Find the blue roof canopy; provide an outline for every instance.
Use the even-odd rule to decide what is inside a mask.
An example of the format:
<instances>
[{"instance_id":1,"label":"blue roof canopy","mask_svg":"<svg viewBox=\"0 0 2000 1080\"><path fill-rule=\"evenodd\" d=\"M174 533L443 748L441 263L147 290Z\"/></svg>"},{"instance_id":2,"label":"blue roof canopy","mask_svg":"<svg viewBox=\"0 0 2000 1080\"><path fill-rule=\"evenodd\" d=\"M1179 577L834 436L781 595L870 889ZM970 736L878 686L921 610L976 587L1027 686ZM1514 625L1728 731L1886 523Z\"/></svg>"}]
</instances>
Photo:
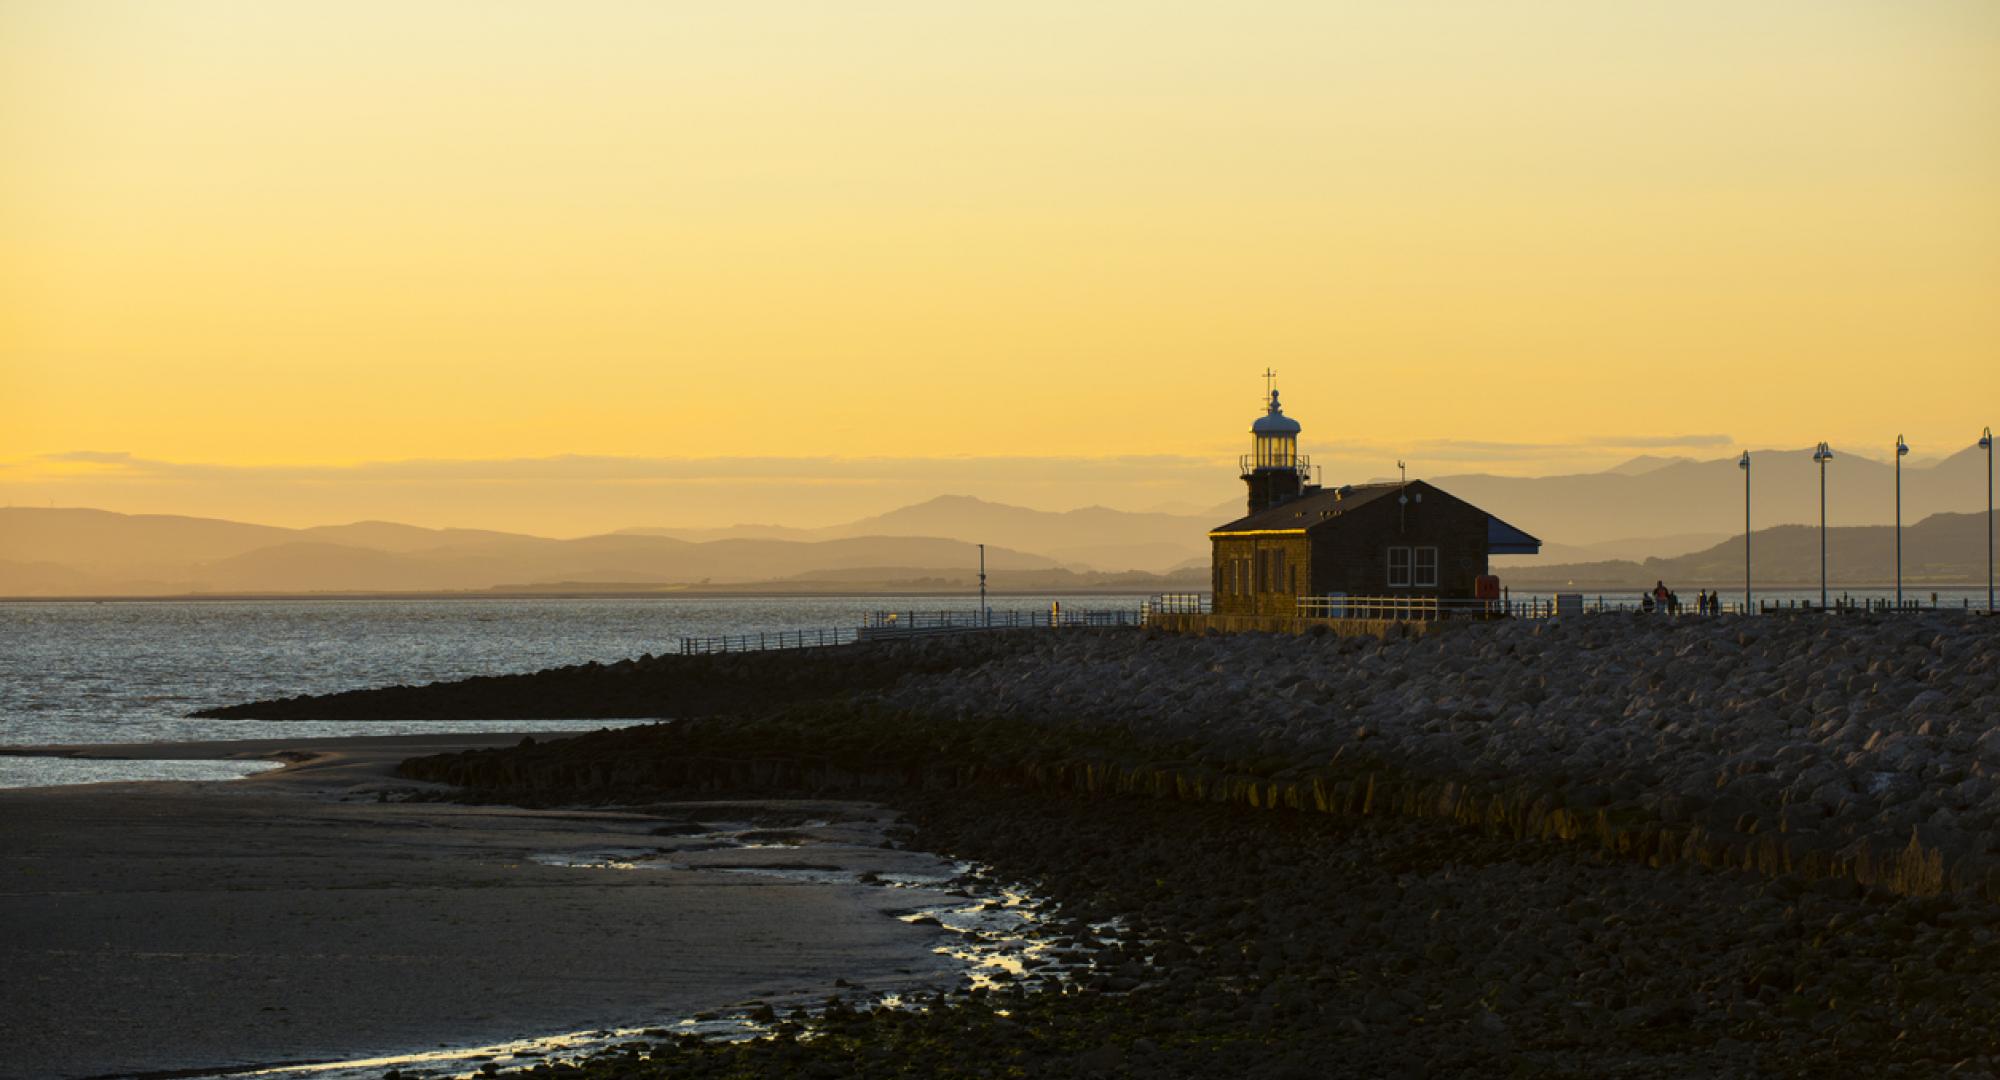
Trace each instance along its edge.
<instances>
[{"instance_id":1,"label":"blue roof canopy","mask_svg":"<svg viewBox=\"0 0 2000 1080\"><path fill-rule=\"evenodd\" d=\"M1539 554L1541 540L1489 515L1487 537L1489 555Z\"/></svg>"}]
</instances>

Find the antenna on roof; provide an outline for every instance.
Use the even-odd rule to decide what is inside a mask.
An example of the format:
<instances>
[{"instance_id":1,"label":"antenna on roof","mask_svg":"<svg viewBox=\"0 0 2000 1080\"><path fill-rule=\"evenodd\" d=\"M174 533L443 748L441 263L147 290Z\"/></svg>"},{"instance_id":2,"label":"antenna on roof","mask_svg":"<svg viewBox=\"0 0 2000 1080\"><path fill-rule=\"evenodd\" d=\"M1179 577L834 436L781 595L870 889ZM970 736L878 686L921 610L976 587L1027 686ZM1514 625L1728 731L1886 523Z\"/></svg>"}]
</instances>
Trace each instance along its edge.
<instances>
[{"instance_id":1,"label":"antenna on roof","mask_svg":"<svg viewBox=\"0 0 2000 1080\"><path fill-rule=\"evenodd\" d=\"M1407 486L1407 478L1405 461L1398 459L1397 464L1399 471L1399 494L1398 498L1399 510L1399 533L1406 531L1407 521L1407 508L1409 501L1408 494L1400 489Z\"/></svg>"}]
</instances>

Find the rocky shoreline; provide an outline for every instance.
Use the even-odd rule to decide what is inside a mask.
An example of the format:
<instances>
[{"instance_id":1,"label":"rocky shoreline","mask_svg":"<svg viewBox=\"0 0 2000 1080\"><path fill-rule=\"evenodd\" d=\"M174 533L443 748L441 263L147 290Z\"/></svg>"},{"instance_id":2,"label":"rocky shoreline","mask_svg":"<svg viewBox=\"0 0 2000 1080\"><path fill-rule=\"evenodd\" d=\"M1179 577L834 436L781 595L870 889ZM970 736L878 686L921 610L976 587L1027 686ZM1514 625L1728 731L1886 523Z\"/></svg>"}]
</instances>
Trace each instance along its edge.
<instances>
[{"instance_id":1,"label":"rocky shoreline","mask_svg":"<svg viewBox=\"0 0 2000 1080\"><path fill-rule=\"evenodd\" d=\"M1350 816L1439 818L1524 838L1576 840L1654 864L1688 862L1850 880L1907 894L2000 892L2000 658L1994 621L1946 615L1884 618L1604 619L1483 624L1418 638L1317 635L1016 634L882 646L872 659L901 654L909 672L879 691L828 682L814 702L763 714L760 723L681 720L667 729L598 735L519 751L413 766L412 776L518 796L577 794L605 797L648 786L859 791L994 784L1140 794Z\"/></svg>"},{"instance_id":2,"label":"rocky shoreline","mask_svg":"<svg viewBox=\"0 0 2000 1080\"><path fill-rule=\"evenodd\" d=\"M190 713L192 717L217 719L379 721L566 719L576 718L655 719L747 710L883 689L908 675L952 671L989 661L1032 644L1021 635L995 634L978 638L947 636L908 642L867 642L834 647L689 656L649 654L608 664L594 662L519 674L485 676L413 686L400 685L219 706Z\"/></svg>"},{"instance_id":3,"label":"rocky shoreline","mask_svg":"<svg viewBox=\"0 0 2000 1080\"><path fill-rule=\"evenodd\" d=\"M906 794L892 801L914 825L905 844L983 861L1057 899L1066 927L1118 917L1125 931L1112 946L1080 951L1090 966L1071 986L1040 978L938 998L921 1010L839 1004L776 1026L767 1040L724 1044L692 1037L643 1040L580 1062L543 1062L523 1074L592 1078L940 1076L1522 1076L1989 1075L2000 1058L1991 1027L2000 909L1946 897L1899 897L1832 879L1816 882L1678 865L1662 869L1574 845L1532 842L1438 823L1271 813L1237 805L972 788Z\"/></svg>"},{"instance_id":4,"label":"rocky shoreline","mask_svg":"<svg viewBox=\"0 0 2000 1080\"><path fill-rule=\"evenodd\" d=\"M917 1015L835 1010L798 1037L733 1047L675 1043L578 1067L588 1076L723 1075L817 1069L819 1075L884 1075L915 1061L934 1075L1059 1075L1491 1075L1979 1074L2000 1065L1989 986L2000 968L1993 867L1999 737L1993 621L1932 617L1601 620L1476 625L1415 639L1320 636L1020 635L977 663L935 664L882 688L762 711L407 762L402 772L511 802L620 802L660 791L865 793L901 807L918 826L912 843L1028 880L1080 917L1127 916L1135 944L1103 955L1079 993L972 995Z\"/></svg>"}]
</instances>

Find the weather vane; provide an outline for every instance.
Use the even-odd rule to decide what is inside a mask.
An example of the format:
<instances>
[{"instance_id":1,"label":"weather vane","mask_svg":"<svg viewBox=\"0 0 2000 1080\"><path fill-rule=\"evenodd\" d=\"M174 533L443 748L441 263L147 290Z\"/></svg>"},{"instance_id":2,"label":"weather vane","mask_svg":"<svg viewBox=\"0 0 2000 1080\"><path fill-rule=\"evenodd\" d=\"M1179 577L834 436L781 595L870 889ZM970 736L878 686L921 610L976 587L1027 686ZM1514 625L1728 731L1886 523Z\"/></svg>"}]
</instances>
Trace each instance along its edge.
<instances>
[{"instance_id":1,"label":"weather vane","mask_svg":"<svg viewBox=\"0 0 2000 1080\"><path fill-rule=\"evenodd\" d=\"M1267 382L1267 392L1266 396L1267 400L1274 389L1274 380L1277 373L1268 366L1266 370L1263 374Z\"/></svg>"}]
</instances>

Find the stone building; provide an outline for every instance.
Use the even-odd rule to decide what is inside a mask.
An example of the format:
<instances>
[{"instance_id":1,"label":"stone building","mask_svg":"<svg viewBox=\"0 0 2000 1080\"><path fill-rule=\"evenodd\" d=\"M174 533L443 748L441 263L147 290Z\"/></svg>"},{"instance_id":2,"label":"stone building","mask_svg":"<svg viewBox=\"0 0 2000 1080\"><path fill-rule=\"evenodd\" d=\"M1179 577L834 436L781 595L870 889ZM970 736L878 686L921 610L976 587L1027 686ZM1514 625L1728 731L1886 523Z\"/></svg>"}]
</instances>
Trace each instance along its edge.
<instances>
[{"instance_id":1,"label":"stone building","mask_svg":"<svg viewBox=\"0 0 2000 1080\"><path fill-rule=\"evenodd\" d=\"M1450 600L1497 594L1497 581L1488 574L1490 554L1538 554L1540 540L1421 480L1323 488L1309 482L1310 464L1297 450L1300 424L1282 413L1277 392L1272 389L1266 414L1252 424L1253 450L1239 461L1248 490L1248 514L1211 531L1213 612L1226 615L1294 616L1300 597L1423 597Z\"/></svg>"}]
</instances>

